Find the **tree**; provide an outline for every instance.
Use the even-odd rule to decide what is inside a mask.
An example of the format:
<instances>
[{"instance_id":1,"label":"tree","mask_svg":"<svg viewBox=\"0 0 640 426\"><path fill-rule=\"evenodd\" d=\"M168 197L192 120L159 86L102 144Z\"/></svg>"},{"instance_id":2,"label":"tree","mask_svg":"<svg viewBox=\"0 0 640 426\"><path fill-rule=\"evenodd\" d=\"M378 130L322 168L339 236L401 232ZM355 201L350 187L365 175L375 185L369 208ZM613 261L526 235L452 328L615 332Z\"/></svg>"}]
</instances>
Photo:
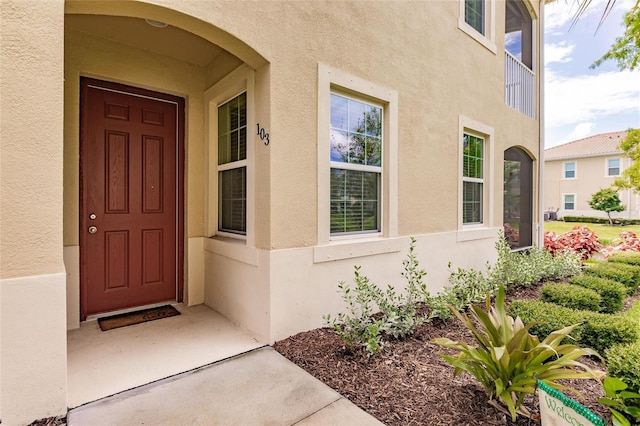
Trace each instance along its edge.
<instances>
[{"instance_id":1,"label":"tree","mask_svg":"<svg viewBox=\"0 0 640 426\"><path fill-rule=\"evenodd\" d=\"M636 0L634 5L630 11L625 14L623 21L625 27L625 31L622 37L618 37L615 42L603 56L592 64L590 68L594 68L601 65L605 60L613 60L617 62L617 67L621 70L631 70L640 69L640 0ZM580 18L591 5L592 0L574 0L578 5L578 9L573 19L572 28ZM615 5L616 0L608 0L603 11L598 28L600 27ZM545 0L545 3L551 3L558 0Z\"/></svg>"},{"instance_id":2,"label":"tree","mask_svg":"<svg viewBox=\"0 0 640 426\"><path fill-rule=\"evenodd\" d=\"M640 193L640 129L628 129L626 138L620 143L619 148L623 151L625 156L629 157L632 161L632 163L628 168L623 171L622 176L614 181L613 187L616 189L630 189L637 193Z\"/></svg>"},{"instance_id":3,"label":"tree","mask_svg":"<svg viewBox=\"0 0 640 426\"><path fill-rule=\"evenodd\" d=\"M610 225L614 225L611 216L611 212L621 212L625 210L625 206L621 204L621 201L617 192L611 188L606 188L598 191L592 195L592 199L588 202L591 208L598 211L603 211L607 213Z\"/></svg>"}]
</instances>

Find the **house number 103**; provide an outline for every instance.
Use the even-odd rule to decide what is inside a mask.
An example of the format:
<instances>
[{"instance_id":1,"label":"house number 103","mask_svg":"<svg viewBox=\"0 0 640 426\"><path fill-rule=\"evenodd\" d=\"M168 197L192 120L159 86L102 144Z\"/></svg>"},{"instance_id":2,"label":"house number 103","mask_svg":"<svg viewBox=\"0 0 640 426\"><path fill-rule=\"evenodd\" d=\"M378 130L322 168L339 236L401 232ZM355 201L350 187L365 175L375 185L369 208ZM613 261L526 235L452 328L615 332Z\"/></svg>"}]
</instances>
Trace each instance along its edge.
<instances>
[{"instance_id":1,"label":"house number 103","mask_svg":"<svg viewBox=\"0 0 640 426\"><path fill-rule=\"evenodd\" d=\"M264 143L265 145L269 145L270 142L269 137L269 133L267 133L263 127L262 128L258 122L257 127L257 134Z\"/></svg>"}]
</instances>

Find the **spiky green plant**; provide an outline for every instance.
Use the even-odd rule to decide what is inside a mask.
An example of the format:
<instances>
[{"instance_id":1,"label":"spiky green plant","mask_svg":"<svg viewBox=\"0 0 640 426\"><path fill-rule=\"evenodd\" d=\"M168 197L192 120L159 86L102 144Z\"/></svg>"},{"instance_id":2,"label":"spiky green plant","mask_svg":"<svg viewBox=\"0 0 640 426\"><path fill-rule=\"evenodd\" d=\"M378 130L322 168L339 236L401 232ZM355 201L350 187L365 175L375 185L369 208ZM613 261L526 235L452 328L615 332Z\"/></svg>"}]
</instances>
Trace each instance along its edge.
<instances>
[{"instance_id":1,"label":"spiky green plant","mask_svg":"<svg viewBox=\"0 0 640 426\"><path fill-rule=\"evenodd\" d=\"M482 384L491 402L495 397L509 413L514 421L519 413L527 416L531 415L522 404L525 396L535 392L536 377L557 390L566 390L578 393L575 389L555 382L561 379L600 378L604 373L592 369L577 360L584 355L600 356L594 350L570 344L560 344L577 325L574 325L552 332L541 343L537 337L530 334L529 329L536 323L532 322L525 325L519 317L514 319L506 314L504 302L506 290L501 286L498 291L494 308L489 294L486 299L486 311L478 306L472 305L469 310L471 317L452 308L452 312L470 331L478 346L474 346L444 338L435 339L431 341L439 346L461 350L456 356L442 355L445 360L455 367L454 377L466 370Z\"/></svg>"}]
</instances>

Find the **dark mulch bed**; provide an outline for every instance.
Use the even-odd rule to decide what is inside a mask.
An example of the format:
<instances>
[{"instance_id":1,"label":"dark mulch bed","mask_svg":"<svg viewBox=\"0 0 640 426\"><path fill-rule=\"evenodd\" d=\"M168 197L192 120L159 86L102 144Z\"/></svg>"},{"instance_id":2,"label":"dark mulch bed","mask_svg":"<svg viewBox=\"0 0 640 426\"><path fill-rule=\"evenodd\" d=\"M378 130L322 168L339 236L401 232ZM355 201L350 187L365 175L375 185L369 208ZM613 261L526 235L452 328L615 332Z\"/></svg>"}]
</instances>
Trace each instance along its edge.
<instances>
[{"instance_id":1,"label":"dark mulch bed","mask_svg":"<svg viewBox=\"0 0 640 426\"><path fill-rule=\"evenodd\" d=\"M382 353L372 357L349 351L332 329L324 328L298 334L274 344L274 349L387 425L529 425L529 419L520 416L514 424L511 418L490 404L483 389L473 376L465 373L453 378L453 367L441 357L442 348L428 342L435 337L447 337L455 341L463 340L472 344L468 330L456 320L435 320L421 326L414 335L403 341L388 342ZM603 418L610 420L608 409L596 401L603 396L602 385L596 380L564 381L579 391L583 397L567 394ZM507 299L537 299L540 294L540 285L513 292ZM528 397L523 404L533 412L538 413L537 398ZM584 358L579 361L603 371L603 366L595 360Z\"/></svg>"}]
</instances>

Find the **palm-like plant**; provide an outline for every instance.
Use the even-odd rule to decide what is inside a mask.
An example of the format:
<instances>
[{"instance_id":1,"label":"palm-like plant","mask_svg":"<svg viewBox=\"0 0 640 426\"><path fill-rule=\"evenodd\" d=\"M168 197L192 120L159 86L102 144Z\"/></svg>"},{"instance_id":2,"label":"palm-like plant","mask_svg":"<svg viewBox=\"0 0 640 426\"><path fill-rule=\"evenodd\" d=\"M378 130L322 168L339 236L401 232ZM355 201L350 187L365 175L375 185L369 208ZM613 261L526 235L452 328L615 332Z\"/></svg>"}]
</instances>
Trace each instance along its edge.
<instances>
[{"instance_id":1,"label":"palm-like plant","mask_svg":"<svg viewBox=\"0 0 640 426\"><path fill-rule=\"evenodd\" d=\"M534 322L524 325L519 317L514 319L506 314L504 303L505 295L504 287L499 288L494 308L489 294L486 299L486 311L477 306L470 306L470 317L450 307L453 313L471 332L477 346L471 346L463 342L456 342L446 338L438 338L431 341L437 345L460 350L456 356L442 355L444 359L455 367L454 376L466 371L474 376L483 386L492 404L501 409L506 408L514 421L519 413L530 417L529 411L522 405L525 395L535 393L536 379L540 379L553 388L578 393L575 389L559 384L555 380L586 378L599 379L604 373L592 369L577 360L586 355L601 357L594 350L563 343L577 325L570 326L553 332L542 341L528 332ZM502 405L497 404L493 401L494 396Z\"/></svg>"}]
</instances>

